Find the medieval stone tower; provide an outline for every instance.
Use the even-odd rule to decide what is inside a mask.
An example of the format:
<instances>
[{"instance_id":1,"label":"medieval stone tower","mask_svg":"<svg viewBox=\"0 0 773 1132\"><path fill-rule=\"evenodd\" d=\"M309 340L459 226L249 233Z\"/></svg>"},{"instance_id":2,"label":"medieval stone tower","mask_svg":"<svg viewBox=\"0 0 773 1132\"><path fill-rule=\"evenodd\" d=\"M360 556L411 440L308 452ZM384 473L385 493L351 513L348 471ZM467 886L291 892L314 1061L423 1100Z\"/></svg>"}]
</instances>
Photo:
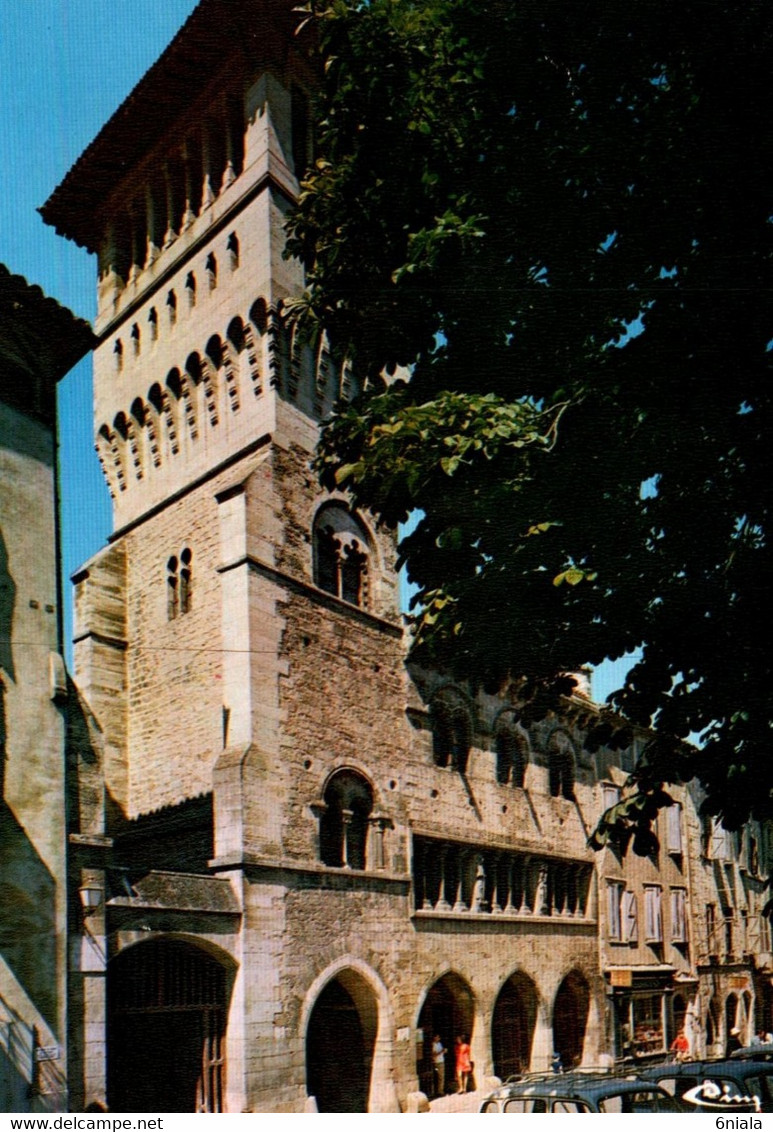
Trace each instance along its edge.
<instances>
[{"instance_id":1,"label":"medieval stone tower","mask_svg":"<svg viewBox=\"0 0 773 1132\"><path fill-rule=\"evenodd\" d=\"M477 1077L547 1066L556 1047L566 1062L594 1063L611 1039L600 975L596 883L586 836L601 805L600 768L581 747L590 705L579 696L565 717L524 728L508 695L472 697L435 673L407 678L391 541L341 499L322 495L309 466L321 418L356 379L328 354L324 337L301 341L286 316L286 302L303 287L301 266L283 257L283 225L310 152L313 79L297 38L291 0L203 0L170 46L92 143L42 210L46 221L99 256L99 307L94 396L96 445L113 498L114 528L109 544L76 575L76 678L87 707L70 810L71 884L88 895L71 942L70 1013L72 1103L132 1111L300 1111L314 1098L321 1111L398 1111L410 1090L433 1088L430 1043L437 1032L450 1051L456 1033L470 1034Z\"/></svg>"}]
</instances>

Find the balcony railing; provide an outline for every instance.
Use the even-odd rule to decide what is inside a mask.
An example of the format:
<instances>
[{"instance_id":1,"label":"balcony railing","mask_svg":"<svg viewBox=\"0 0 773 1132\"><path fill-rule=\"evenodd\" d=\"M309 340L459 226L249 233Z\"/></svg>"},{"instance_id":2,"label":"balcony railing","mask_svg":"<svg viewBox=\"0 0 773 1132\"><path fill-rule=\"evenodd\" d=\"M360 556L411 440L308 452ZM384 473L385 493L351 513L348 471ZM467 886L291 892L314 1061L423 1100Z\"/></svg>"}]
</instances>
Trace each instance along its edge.
<instances>
[{"instance_id":1,"label":"balcony railing","mask_svg":"<svg viewBox=\"0 0 773 1132\"><path fill-rule=\"evenodd\" d=\"M592 866L585 862L493 849L419 836L414 838L413 864L414 898L416 911L451 914L554 917L568 920L585 918L588 914Z\"/></svg>"}]
</instances>

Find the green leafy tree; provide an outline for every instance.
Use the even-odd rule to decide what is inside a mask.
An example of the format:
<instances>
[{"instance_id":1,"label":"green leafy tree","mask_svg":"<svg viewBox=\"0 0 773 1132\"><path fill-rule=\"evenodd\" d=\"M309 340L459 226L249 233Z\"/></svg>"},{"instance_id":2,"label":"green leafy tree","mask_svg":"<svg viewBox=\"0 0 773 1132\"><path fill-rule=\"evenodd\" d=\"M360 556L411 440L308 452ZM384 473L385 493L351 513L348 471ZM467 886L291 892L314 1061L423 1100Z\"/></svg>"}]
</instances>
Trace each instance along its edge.
<instances>
[{"instance_id":1,"label":"green leafy tree","mask_svg":"<svg viewBox=\"0 0 773 1132\"><path fill-rule=\"evenodd\" d=\"M305 11L324 70L319 98L317 152L289 227L289 250L306 263L308 287L297 314L325 324L335 349L352 357L365 381L363 394L339 409L324 431L318 462L325 482L343 488L389 526L422 514L399 550L417 590L413 655L487 685L522 673L525 710L539 714L567 684L561 674L636 650L642 655L611 702L629 721L655 730L638 772L639 800L611 816L616 826L647 823L663 782L698 775L727 826L773 816L770 635L771 223L773 20L766 0L629 0L625 3L503 0L311 0ZM591 734L590 743L624 743L631 735L611 714ZM696 731L704 737L700 750L682 741Z\"/></svg>"}]
</instances>

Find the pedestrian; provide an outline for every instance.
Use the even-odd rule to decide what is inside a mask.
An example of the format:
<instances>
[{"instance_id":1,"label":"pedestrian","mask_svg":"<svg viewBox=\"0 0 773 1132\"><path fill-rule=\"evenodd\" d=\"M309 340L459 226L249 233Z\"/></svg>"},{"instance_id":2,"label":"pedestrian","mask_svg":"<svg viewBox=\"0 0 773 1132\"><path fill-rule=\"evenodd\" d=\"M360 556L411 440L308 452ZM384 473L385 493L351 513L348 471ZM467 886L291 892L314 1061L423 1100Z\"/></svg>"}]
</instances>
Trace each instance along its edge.
<instances>
[{"instance_id":1,"label":"pedestrian","mask_svg":"<svg viewBox=\"0 0 773 1132\"><path fill-rule=\"evenodd\" d=\"M554 1051L551 1062L551 1069L554 1074L560 1074L564 1072L564 1069L561 1055L559 1051Z\"/></svg>"},{"instance_id":2,"label":"pedestrian","mask_svg":"<svg viewBox=\"0 0 773 1132\"><path fill-rule=\"evenodd\" d=\"M677 1035L671 1045L671 1051L675 1056L675 1060L679 1061L683 1061L687 1060L689 1053L689 1042L684 1031L682 1029Z\"/></svg>"},{"instance_id":3,"label":"pedestrian","mask_svg":"<svg viewBox=\"0 0 773 1132\"><path fill-rule=\"evenodd\" d=\"M742 1044L740 1040L740 1031L738 1027L733 1027L730 1031L726 1046L725 1056L729 1058L733 1052L742 1048Z\"/></svg>"},{"instance_id":4,"label":"pedestrian","mask_svg":"<svg viewBox=\"0 0 773 1132\"><path fill-rule=\"evenodd\" d=\"M455 1043L455 1065L457 1088L458 1093L462 1094L467 1092L469 1078L472 1068L471 1058L470 1057L471 1051L466 1035L461 1034L457 1036Z\"/></svg>"},{"instance_id":5,"label":"pedestrian","mask_svg":"<svg viewBox=\"0 0 773 1132\"><path fill-rule=\"evenodd\" d=\"M445 1093L445 1057L447 1051L439 1035L435 1034L433 1038L432 1047L432 1055L434 1082L436 1096L443 1096Z\"/></svg>"}]
</instances>

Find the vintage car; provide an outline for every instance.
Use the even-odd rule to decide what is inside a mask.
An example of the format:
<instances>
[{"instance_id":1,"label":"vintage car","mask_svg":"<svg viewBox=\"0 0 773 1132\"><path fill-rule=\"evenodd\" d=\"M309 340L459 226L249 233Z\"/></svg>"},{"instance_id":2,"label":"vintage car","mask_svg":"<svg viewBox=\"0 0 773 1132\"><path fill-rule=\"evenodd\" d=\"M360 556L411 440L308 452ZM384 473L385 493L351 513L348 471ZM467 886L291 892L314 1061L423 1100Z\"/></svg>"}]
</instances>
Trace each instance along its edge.
<instances>
[{"instance_id":1,"label":"vintage car","mask_svg":"<svg viewBox=\"0 0 773 1132\"><path fill-rule=\"evenodd\" d=\"M661 1064L640 1069L640 1077L658 1085L684 1104L685 1110L718 1114L733 1114L761 1112L773 1112L773 1063L763 1058L755 1059L743 1056L728 1059Z\"/></svg>"},{"instance_id":2,"label":"vintage car","mask_svg":"<svg viewBox=\"0 0 773 1132\"><path fill-rule=\"evenodd\" d=\"M626 1077L615 1071L591 1070L578 1070L569 1073L549 1074L530 1074L499 1087L486 1098L479 1108L479 1113L646 1113L686 1111L682 1104L658 1085L635 1076Z\"/></svg>"}]
</instances>

